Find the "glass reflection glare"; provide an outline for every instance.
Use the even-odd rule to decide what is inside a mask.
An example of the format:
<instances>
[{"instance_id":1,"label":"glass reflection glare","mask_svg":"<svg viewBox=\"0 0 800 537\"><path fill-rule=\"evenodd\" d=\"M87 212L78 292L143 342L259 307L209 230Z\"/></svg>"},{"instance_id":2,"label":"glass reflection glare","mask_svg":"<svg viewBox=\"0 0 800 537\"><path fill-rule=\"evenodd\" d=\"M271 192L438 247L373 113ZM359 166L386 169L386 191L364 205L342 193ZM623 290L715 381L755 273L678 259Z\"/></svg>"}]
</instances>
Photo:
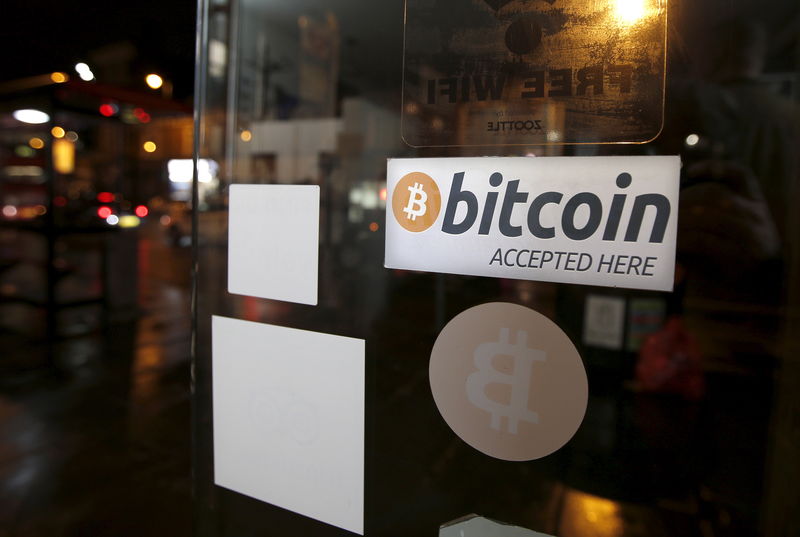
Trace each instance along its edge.
<instances>
[{"instance_id":1,"label":"glass reflection glare","mask_svg":"<svg viewBox=\"0 0 800 537\"><path fill-rule=\"evenodd\" d=\"M614 13L615 17L620 23L628 25L636 23L646 15L646 4L647 0L614 0Z\"/></svg>"}]
</instances>

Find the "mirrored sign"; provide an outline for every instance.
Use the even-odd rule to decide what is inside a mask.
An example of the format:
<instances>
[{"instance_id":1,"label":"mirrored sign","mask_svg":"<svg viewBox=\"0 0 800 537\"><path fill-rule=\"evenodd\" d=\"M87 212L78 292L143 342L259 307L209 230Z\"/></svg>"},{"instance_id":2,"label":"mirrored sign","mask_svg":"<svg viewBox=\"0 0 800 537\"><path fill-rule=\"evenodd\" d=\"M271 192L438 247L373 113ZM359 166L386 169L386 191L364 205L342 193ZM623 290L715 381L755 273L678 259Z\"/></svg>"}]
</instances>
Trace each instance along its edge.
<instances>
[{"instance_id":1,"label":"mirrored sign","mask_svg":"<svg viewBox=\"0 0 800 537\"><path fill-rule=\"evenodd\" d=\"M661 129L663 117L666 23L666 0L406 0L402 136L410 146L478 146L580 143L645 142L655 137Z\"/></svg>"}]
</instances>

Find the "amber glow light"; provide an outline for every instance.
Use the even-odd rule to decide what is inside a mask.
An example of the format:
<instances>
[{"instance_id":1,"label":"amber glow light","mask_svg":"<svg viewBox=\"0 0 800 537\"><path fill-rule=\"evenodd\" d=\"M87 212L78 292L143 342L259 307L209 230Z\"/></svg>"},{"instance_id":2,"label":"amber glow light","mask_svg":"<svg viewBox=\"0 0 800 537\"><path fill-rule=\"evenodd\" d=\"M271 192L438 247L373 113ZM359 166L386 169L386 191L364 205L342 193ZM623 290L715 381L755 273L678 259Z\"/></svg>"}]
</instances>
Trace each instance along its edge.
<instances>
[{"instance_id":1,"label":"amber glow light","mask_svg":"<svg viewBox=\"0 0 800 537\"><path fill-rule=\"evenodd\" d=\"M248 142L252 140L252 132L249 130L243 130L240 134L241 141Z\"/></svg>"},{"instance_id":2,"label":"amber glow light","mask_svg":"<svg viewBox=\"0 0 800 537\"><path fill-rule=\"evenodd\" d=\"M36 137L29 139L29 145L34 149L42 149L44 146L44 141L40 138Z\"/></svg>"},{"instance_id":3,"label":"amber glow light","mask_svg":"<svg viewBox=\"0 0 800 537\"><path fill-rule=\"evenodd\" d=\"M53 72L50 77L53 82L56 83L63 83L68 81L68 77L65 73L61 72Z\"/></svg>"},{"instance_id":4,"label":"amber glow light","mask_svg":"<svg viewBox=\"0 0 800 537\"><path fill-rule=\"evenodd\" d=\"M64 129L59 126L55 126L51 129L51 133L53 137L59 139L64 137L66 133Z\"/></svg>"},{"instance_id":5,"label":"amber glow light","mask_svg":"<svg viewBox=\"0 0 800 537\"><path fill-rule=\"evenodd\" d=\"M149 153L152 153L156 151L157 147L155 143L151 141L146 141L143 145L144 152L145 151Z\"/></svg>"},{"instance_id":6,"label":"amber glow light","mask_svg":"<svg viewBox=\"0 0 800 537\"><path fill-rule=\"evenodd\" d=\"M54 167L57 172L63 174L68 174L73 173L75 165L75 144L67 139L55 139L52 150Z\"/></svg>"},{"instance_id":7,"label":"amber glow light","mask_svg":"<svg viewBox=\"0 0 800 537\"><path fill-rule=\"evenodd\" d=\"M648 0L614 0L614 16L621 24L630 25L636 23L646 15Z\"/></svg>"}]
</instances>

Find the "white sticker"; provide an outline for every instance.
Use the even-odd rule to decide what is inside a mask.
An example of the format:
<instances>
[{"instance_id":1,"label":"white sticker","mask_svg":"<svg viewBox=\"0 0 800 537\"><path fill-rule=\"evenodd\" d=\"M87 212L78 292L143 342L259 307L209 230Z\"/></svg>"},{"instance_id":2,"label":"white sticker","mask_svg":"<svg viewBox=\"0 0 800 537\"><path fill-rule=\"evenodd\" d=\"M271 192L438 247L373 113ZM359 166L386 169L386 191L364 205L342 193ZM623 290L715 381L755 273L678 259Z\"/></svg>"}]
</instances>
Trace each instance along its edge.
<instances>
[{"instance_id":1,"label":"white sticker","mask_svg":"<svg viewBox=\"0 0 800 537\"><path fill-rule=\"evenodd\" d=\"M615 350L622 349L624 330L625 308L624 298L593 295L588 295L584 311L584 320L583 339L585 344L593 346Z\"/></svg>"},{"instance_id":2,"label":"white sticker","mask_svg":"<svg viewBox=\"0 0 800 537\"><path fill-rule=\"evenodd\" d=\"M364 458L365 344L363 340L213 316L212 323L213 411L215 484L257 499L359 534L363 534Z\"/></svg>"},{"instance_id":3,"label":"white sticker","mask_svg":"<svg viewBox=\"0 0 800 537\"><path fill-rule=\"evenodd\" d=\"M495 521L473 514L439 527L439 537L552 537L548 535L517 526Z\"/></svg>"},{"instance_id":4,"label":"white sticker","mask_svg":"<svg viewBox=\"0 0 800 537\"><path fill-rule=\"evenodd\" d=\"M319 229L319 187L315 185L251 185L235 184L230 186L229 211L228 291L232 293L312 305L317 305Z\"/></svg>"},{"instance_id":5,"label":"white sticker","mask_svg":"<svg viewBox=\"0 0 800 537\"><path fill-rule=\"evenodd\" d=\"M639 156L635 157L500 157L421 159L389 159L387 169L387 186L390 201L387 205L386 267L458 274L656 290L672 290L674 272L680 161L678 156Z\"/></svg>"}]
</instances>

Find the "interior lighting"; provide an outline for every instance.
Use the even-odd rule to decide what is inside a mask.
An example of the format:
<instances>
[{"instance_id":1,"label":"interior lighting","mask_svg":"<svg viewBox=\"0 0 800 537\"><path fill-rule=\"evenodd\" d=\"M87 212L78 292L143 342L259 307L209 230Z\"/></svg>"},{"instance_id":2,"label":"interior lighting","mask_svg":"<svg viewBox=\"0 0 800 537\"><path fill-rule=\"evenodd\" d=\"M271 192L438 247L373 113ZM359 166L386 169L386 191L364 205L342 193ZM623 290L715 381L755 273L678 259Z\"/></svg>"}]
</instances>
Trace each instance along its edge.
<instances>
[{"instance_id":1,"label":"interior lighting","mask_svg":"<svg viewBox=\"0 0 800 537\"><path fill-rule=\"evenodd\" d=\"M193 163L192 159L172 159L167 162L168 176L170 181L176 183L188 183L192 181L193 175ZM197 167L198 179L199 183L210 183L217 175L219 166L216 161L209 159L198 159Z\"/></svg>"},{"instance_id":2,"label":"interior lighting","mask_svg":"<svg viewBox=\"0 0 800 537\"><path fill-rule=\"evenodd\" d=\"M20 122L31 124L42 124L47 122L50 120L50 116L46 113L40 110L34 109L21 109L13 112L13 117Z\"/></svg>"},{"instance_id":3,"label":"interior lighting","mask_svg":"<svg viewBox=\"0 0 800 537\"><path fill-rule=\"evenodd\" d=\"M64 137L66 133L64 129L59 126L55 126L51 129L51 133L53 137L59 139Z\"/></svg>"},{"instance_id":4,"label":"interior lighting","mask_svg":"<svg viewBox=\"0 0 800 537\"><path fill-rule=\"evenodd\" d=\"M12 205L5 205L2 209L2 214L7 218L12 218L17 215L17 211L18 212L16 207Z\"/></svg>"},{"instance_id":5,"label":"interior lighting","mask_svg":"<svg viewBox=\"0 0 800 537\"><path fill-rule=\"evenodd\" d=\"M113 214L111 214L106 218L106 222L110 225L116 225L118 224L120 220L118 216Z\"/></svg>"},{"instance_id":6,"label":"interior lighting","mask_svg":"<svg viewBox=\"0 0 800 537\"><path fill-rule=\"evenodd\" d=\"M387 199L387 191L386 187L382 187L379 191L379 199L382 201L386 201Z\"/></svg>"},{"instance_id":7,"label":"interior lighting","mask_svg":"<svg viewBox=\"0 0 800 537\"><path fill-rule=\"evenodd\" d=\"M376 222L371 222L369 225L369 230L372 232L377 232L379 229L379 224Z\"/></svg>"},{"instance_id":8,"label":"interior lighting","mask_svg":"<svg viewBox=\"0 0 800 537\"><path fill-rule=\"evenodd\" d=\"M685 142L685 144L690 147L694 146L698 144L700 139L698 135L696 134L690 134L686 137Z\"/></svg>"},{"instance_id":9,"label":"interior lighting","mask_svg":"<svg viewBox=\"0 0 800 537\"><path fill-rule=\"evenodd\" d=\"M157 146L154 142L150 141L146 141L145 143L144 141L143 148L145 152L151 153L155 152L157 150Z\"/></svg>"},{"instance_id":10,"label":"interior lighting","mask_svg":"<svg viewBox=\"0 0 800 537\"><path fill-rule=\"evenodd\" d=\"M252 139L252 133L250 130L244 129L240 134L240 139L245 142L250 142Z\"/></svg>"},{"instance_id":11,"label":"interior lighting","mask_svg":"<svg viewBox=\"0 0 800 537\"><path fill-rule=\"evenodd\" d=\"M69 78L67 74L62 72L53 72L50 76L51 80L55 83L62 83L66 82L70 79Z\"/></svg>"},{"instance_id":12,"label":"interior lighting","mask_svg":"<svg viewBox=\"0 0 800 537\"><path fill-rule=\"evenodd\" d=\"M112 215L113 212L111 208L107 206L102 206L97 209L97 213L98 217L105 219Z\"/></svg>"},{"instance_id":13,"label":"interior lighting","mask_svg":"<svg viewBox=\"0 0 800 537\"><path fill-rule=\"evenodd\" d=\"M32 137L28 142L29 145L34 149L42 149L45 145L43 140L42 139L37 137Z\"/></svg>"},{"instance_id":14,"label":"interior lighting","mask_svg":"<svg viewBox=\"0 0 800 537\"><path fill-rule=\"evenodd\" d=\"M84 81L91 81L95 79L94 75L89 67L86 63L80 62L74 67L80 78Z\"/></svg>"},{"instance_id":15,"label":"interior lighting","mask_svg":"<svg viewBox=\"0 0 800 537\"><path fill-rule=\"evenodd\" d=\"M159 220L160 224L163 226L169 226L171 222L171 217L168 215L162 215Z\"/></svg>"},{"instance_id":16,"label":"interior lighting","mask_svg":"<svg viewBox=\"0 0 800 537\"><path fill-rule=\"evenodd\" d=\"M614 0L614 15L617 21L625 25L631 25L637 22L646 15L646 5L649 0Z\"/></svg>"},{"instance_id":17,"label":"interior lighting","mask_svg":"<svg viewBox=\"0 0 800 537\"><path fill-rule=\"evenodd\" d=\"M149 212L148 208L144 205L140 205L136 207L134 211L137 217L143 218L147 216Z\"/></svg>"},{"instance_id":18,"label":"interior lighting","mask_svg":"<svg viewBox=\"0 0 800 537\"><path fill-rule=\"evenodd\" d=\"M155 90L161 88L163 84L163 79L158 75L154 73L149 73L151 74L146 75L145 80L146 83L150 88Z\"/></svg>"},{"instance_id":19,"label":"interior lighting","mask_svg":"<svg viewBox=\"0 0 800 537\"><path fill-rule=\"evenodd\" d=\"M79 138L77 133L73 131L67 131L65 135L66 140L67 140L71 142L76 142Z\"/></svg>"}]
</instances>

